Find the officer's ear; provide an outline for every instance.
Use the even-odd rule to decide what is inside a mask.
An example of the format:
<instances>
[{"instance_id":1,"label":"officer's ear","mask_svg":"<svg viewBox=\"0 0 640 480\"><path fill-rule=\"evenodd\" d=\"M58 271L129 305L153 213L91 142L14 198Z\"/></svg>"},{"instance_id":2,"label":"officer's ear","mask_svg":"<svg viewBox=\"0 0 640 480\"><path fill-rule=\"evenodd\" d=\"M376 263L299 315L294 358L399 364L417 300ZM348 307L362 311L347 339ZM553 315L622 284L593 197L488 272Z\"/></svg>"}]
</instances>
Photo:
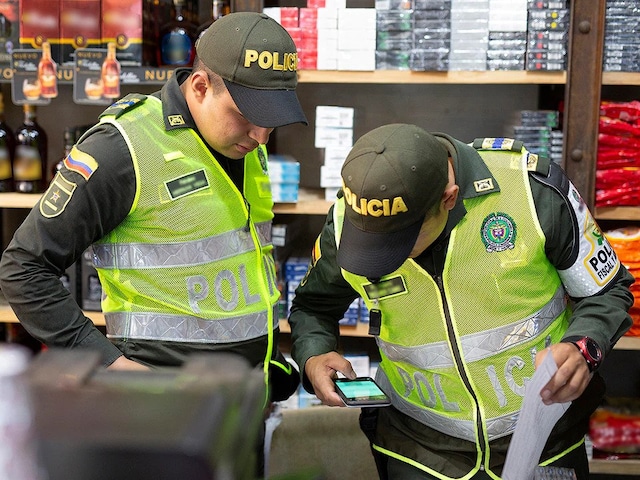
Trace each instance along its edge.
<instances>
[{"instance_id":1,"label":"officer's ear","mask_svg":"<svg viewBox=\"0 0 640 480\"><path fill-rule=\"evenodd\" d=\"M212 88L207 73L203 70L197 70L192 73L188 78L186 88L192 92L184 92L188 95L191 93L195 96L196 99L201 100L207 93L208 89Z\"/></svg>"}]
</instances>

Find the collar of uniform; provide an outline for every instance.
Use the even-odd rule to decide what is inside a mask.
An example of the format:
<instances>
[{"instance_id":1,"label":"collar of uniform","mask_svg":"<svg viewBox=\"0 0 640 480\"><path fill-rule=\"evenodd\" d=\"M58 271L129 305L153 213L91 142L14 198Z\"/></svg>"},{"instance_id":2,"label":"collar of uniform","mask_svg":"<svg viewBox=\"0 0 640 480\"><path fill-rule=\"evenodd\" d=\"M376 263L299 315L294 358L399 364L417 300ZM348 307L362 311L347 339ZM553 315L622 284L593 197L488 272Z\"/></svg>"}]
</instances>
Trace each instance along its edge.
<instances>
[{"instance_id":1,"label":"collar of uniform","mask_svg":"<svg viewBox=\"0 0 640 480\"><path fill-rule=\"evenodd\" d=\"M177 68L172 76L161 89L160 96L162 103L164 121L166 130L171 130L179 128L189 128L197 130L195 123L187 105L185 97L180 88L181 83L185 81L191 72L189 68Z\"/></svg>"},{"instance_id":2,"label":"collar of uniform","mask_svg":"<svg viewBox=\"0 0 640 480\"><path fill-rule=\"evenodd\" d=\"M454 138L448 135L440 133L433 134L440 140L447 149L453 160L456 182L460 188L460 197L463 199L473 198L490 193L499 192L500 188L497 181L492 174L478 153L473 147ZM480 189L478 185L482 186Z\"/></svg>"}]
</instances>

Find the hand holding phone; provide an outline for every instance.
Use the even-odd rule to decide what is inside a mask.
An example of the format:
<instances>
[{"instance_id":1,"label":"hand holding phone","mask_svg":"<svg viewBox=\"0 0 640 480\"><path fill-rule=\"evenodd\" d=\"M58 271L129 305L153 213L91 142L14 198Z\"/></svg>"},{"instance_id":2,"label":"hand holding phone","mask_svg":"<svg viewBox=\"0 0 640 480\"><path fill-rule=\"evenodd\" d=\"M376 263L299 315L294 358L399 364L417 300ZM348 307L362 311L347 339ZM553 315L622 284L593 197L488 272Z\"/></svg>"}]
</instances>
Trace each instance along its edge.
<instances>
[{"instance_id":1,"label":"hand holding phone","mask_svg":"<svg viewBox=\"0 0 640 480\"><path fill-rule=\"evenodd\" d=\"M336 391L346 405L350 407L359 407L364 406L371 407L386 406L390 405L390 400L377 384L371 377L359 377L354 379L340 378L334 380Z\"/></svg>"}]
</instances>

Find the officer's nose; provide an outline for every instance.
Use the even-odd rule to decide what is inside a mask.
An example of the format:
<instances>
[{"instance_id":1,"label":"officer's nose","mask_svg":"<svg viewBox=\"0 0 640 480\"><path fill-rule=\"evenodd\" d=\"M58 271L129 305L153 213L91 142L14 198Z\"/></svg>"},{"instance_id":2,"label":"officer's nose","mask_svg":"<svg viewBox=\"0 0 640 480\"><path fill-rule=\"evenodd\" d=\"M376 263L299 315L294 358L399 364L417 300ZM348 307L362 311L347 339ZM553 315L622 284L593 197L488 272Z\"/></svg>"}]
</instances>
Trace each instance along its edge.
<instances>
[{"instance_id":1,"label":"officer's nose","mask_svg":"<svg viewBox=\"0 0 640 480\"><path fill-rule=\"evenodd\" d=\"M259 127L254 125L250 132L250 137L256 141L260 144L263 145L267 144L270 135L274 129L274 128Z\"/></svg>"}]
</instances>

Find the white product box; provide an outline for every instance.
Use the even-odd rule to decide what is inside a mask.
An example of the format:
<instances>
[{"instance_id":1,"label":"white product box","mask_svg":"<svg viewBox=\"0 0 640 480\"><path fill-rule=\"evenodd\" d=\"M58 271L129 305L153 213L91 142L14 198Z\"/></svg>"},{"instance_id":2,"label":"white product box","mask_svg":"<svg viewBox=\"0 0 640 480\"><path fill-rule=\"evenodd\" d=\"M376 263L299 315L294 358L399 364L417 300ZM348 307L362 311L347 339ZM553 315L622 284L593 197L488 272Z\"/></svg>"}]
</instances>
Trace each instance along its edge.
<instances>
[{"instance_id":1,"label":"white product box","mask_svg":"<svg viewBox=\"0 0 640 480\"><path fill-rule=\"evenodd\" d=\"M337 57L325 58L319 51L317 61L317 67L316 65L317 70L338 70L338 61Z\"/></svg>"},{"instance_id":2,"label":"white product box","mask_svg":"<svg viewBox=\"0 0 640 480\"><path fill-rule=\"evenodd\" d=\"M344 8L339 10L338 15L338 30L357 29L376 29L376 8Z\"/></svg>"},{"instance_id":3,"label":"white product box","mask_svg":"<svg viewBox=\"0 0 640 480\"><path fill-rule=\"evenodd\" d=\"M279 23L281 22L281 12L280 7L267 7L263 8L263 13L264 13L275 20Z\"/></svg>"},{"instance_id":4,"label":"white product box","mask_svg":"<svg viewBox=\"0 0 640 480\"><path fill-rule=\"evenodd\" d=\"M325 8L330 9L345 9L346 7L346 0L325 0Z\"/></svg>"},{"instance_id":5,"label":"white product box","mask_svg":"<svg viewBox=\"0 0 640 480\"><path fill-rule=\"evenodd\" d=\"M315 142L314 144L315 148L325 148L330 146L343 147L351 147L353 144L353 130L349 128L320 127L316 126L315 133Z\"/></svg>"},{"instance_id":6,"label":"white product box","mask_svg":"<svg viewBox=\"0 0 640 480\"><path fill-rule=\"evenodd\" d=\"M329 106L323 105L316 106L316 114L315 123L316 127L328 127L351 128L353 127L354 115L354 109L350 107Z\"/></svg>"},{"instance_id":7,"label":"white product box","mask_svg":"<svg viewBox=\"0 0 640 480\"><path fill-rule=\"evenodd\" d=\"M337 30L338 26L338 8L318 8L317 17L317 22L316 20L318 30L324 29L333 30Z\"/></svg>"},{"instance_id":8,"label":"white product box","mask_svg":"<svg viewBox=\"0 0 640 480\"><path fill-rule=\"evenodd\" d=\"M324 165L327 166L341 168L351 149L352 148L345 148L335 147L331 146L326 148L324 154Z\"/></svg>"},{"instance_id":9,"label":"white product box","mask_svg":"<svg viewBox=\"0 0 640 480\"><path fill-rule=\"evenodd\" d=\"M325 194L324 199L331 202L335 201L337 198L337 194L340 189L340 187L332 187L328 188L325 188Z\"/></svg>"},{"instance_id":10,"label":"white product box","mask_svg":"<svg viewBox=\"0 0 640 480\"><path fill-rule=\"evenodd\" d=\"M376 67L375 49L370 50L339 50L338 61L338 70L349 71L374 71Z\"/></svg>"},{"instance_id":11,"label":"white product box","mask_svg":"<svg viewBox=\"0 0 640 480\"><path fill-rule=\"evenodd\" d=\"M342 185L341 168L334 168L324 165L320 167L320 187L323 188L339 187Z\"/></svg>"},{"instance_id":12,"label":"white product box","mask_svg":"<svg viewBox=\"0 0 640 480\"><path fill-rule=\"evenodd\" d=\"M338 50L376 50L376 29L338 29L338 37L337 46Z\"/></svg>"}]
</instances>

